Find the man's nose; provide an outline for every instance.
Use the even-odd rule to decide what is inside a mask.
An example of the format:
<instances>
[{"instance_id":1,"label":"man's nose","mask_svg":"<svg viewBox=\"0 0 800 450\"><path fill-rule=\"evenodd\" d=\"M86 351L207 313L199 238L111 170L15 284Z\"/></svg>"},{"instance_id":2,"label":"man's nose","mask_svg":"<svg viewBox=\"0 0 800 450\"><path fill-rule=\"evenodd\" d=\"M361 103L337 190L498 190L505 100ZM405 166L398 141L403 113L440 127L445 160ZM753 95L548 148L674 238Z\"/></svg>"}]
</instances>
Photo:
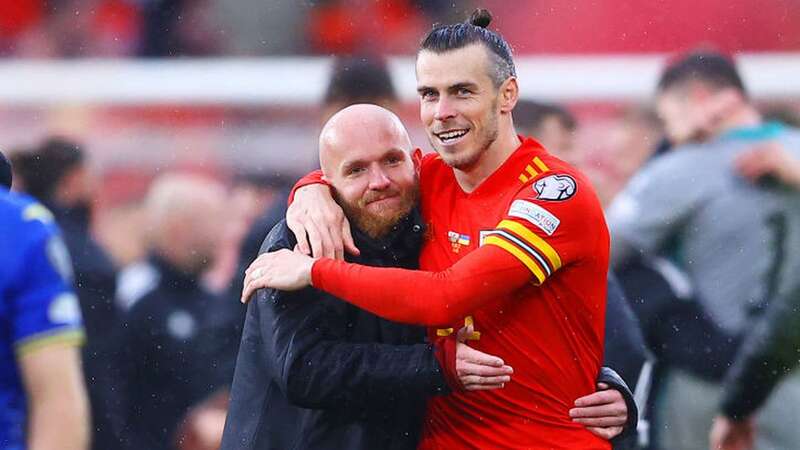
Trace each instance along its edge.
<instances>
[{"instance_id":1,"label":"man's nose","mask_svg":"<svg viewBox=\"0 0 800 450\"><path fill-rule=\"evenodd\" d=\"M451 101L446 98L440 98L436 105L435 114L435 119L439 121L445 121L450 119L455 116L455 110Z\"/></svg>"},{"instance_id":2,"label":"man's nose","mask_svg":"<svg viewBox=\"0 0 800 450\"><path fill-rule=\"evenodd\" d=\"M369 188L373 190L381 190L386 188L390 185L391 181L386 174L381 168L373 168L370 172L369 184Z\"/></svg>"}]
</instances>

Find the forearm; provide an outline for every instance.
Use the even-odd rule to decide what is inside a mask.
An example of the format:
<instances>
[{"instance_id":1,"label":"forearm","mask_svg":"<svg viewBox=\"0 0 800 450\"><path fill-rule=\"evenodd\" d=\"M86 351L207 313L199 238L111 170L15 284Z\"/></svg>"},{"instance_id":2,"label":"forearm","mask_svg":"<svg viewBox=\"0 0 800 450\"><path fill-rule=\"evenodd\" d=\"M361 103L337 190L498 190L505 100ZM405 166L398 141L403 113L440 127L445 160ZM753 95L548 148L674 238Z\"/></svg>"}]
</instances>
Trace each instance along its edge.
<instances>
[{"instance_id":1,"label":"forearm","mask_svg":"<svg viewBox=\"0 0 800 450\"><path fill-rule=\"evenodd\" d=\"M747 417L763 404L779 381L786 375L797 367L800 359L800 297L800 288L787 298L776 299L746 339L739 356L726 377L725 390L722 405L723 412L730 417L738 419Z\"/></svg>"},{"instance_id":2,"label":"forearm","mask_svg":"<svg viewBox=\"0 0 800 450\"><path fill-rule=\"evenodd\" d=\"M314 286L350 303L384 318L397 322L433 326L447 325L462 318L491 299L504 295L522 286L531 279L531 272L515 258L498 247L486 246L468 255L450 268L441 272L414 271L405 269L368 267L326 259L317 260L312 269L312 282Z\"/></svg>"},{"instance_id":3,"label":"forearm","mask_svg":"<svg viewBox=\"0 0 800 450\"><path fill-rule=\"evenodd\" d=\"M29 415L28 428L28 450L51 450L56 448L67 450L84 450L88 448L89 442L89 419L88 406L85 398L76 398L72 399L55 399L42 404L32 405Z\"/></svg>"}]
</instances>

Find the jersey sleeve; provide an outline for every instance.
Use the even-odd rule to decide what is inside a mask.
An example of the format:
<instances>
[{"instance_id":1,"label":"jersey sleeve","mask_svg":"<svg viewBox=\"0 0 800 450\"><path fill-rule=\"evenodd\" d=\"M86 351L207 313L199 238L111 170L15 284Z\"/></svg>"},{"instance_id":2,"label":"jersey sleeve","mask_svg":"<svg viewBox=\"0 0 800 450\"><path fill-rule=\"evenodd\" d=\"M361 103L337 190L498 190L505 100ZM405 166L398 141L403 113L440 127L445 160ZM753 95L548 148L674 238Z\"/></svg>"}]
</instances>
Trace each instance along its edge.
<instances>
[{"instance_id":1,"label":"jersey sleeve","mask_svg":"<svg viewBox=\"0 0 800 450\"><path fill-rule=\"evenodd\" d=\"M71 288L71 265L68 253L55 224L43 222L37 218L23 222L22 232L16 250L16 268L15 282L10 292L11 309L14 311L12 319L12 337L16 353L21 355L55 343L78 345L82 343L84 338L78 300Z\"/></svg>"},{"instance_id":2,"label":"jersey sleeve","mask_svg":"<svg viewBox=\"0 0 800 450\"><path fill-rule=\"evenodd\" d=\"M582 177L572 173L554 171L525 184L508 206L503 218L494 229L481 233L481 244L500 248L512 255L526 266L532 274L534 284L541 284L563 267L579 260L596 249L594 242L607 232L601 210L591 187Z\"/></svg>"}]
</instances>

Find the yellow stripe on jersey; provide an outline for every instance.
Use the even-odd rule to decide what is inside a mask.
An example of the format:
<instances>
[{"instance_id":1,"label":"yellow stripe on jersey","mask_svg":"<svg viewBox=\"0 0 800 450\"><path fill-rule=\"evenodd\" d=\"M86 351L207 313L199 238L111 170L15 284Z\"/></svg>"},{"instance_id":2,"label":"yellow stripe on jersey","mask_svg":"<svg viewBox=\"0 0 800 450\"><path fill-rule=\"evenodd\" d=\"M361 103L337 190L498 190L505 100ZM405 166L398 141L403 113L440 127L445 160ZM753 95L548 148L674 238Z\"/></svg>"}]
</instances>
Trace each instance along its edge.
<instances>
[{"instance_id":1,"label":"yellow stripe on jersey","mask_svg":"<svg viewBox=\"0 0 800 450\"><path fill-rule=\"evenodd\" d=\"M531 177L535 177L539 174L532 166L528 165L525 169Z\"/></svg>"},{"instance_id":2,"label":"yellow stripe on jersey","mask_svg":"<svg viewBox=\"0 0 800 450\"><path fill-rule=\"evenodd\" d=\"M553 273L560 268L562 264L560 257L553 247L549 245L546 241L534 233L524 226L514 221L508 220L504 220L496 227L499 229L505 229L511 231L528 243L543 253L547 258L550 263Z\"/></svg>"},{"instance_id":3,"label":"yellow stripe on jersey","mask_svg":"<svg viewBox=\"0 0 800 450\"><path fill-rule=\"evenodd\" d=\"M543 283L546 278L546 276L544 272L529 254L520 249L515 245L508 242L502 238L496 235L492 235L485 238L484 243L486 245L494 245L505 250L514 256L524 264L534 275L537 279L539 284Z\"/></svg>"},{"instance_id":4,"label":"yellow stripe on jersey","mask_svg":"<svg viewBox=\"0 0 800 450\"><path fill-rule=\"evenodd\" d=\"M529 179L526 175L522 174L519 175L519 179L522 183L526 183L530 180Z\"/></svg>"},{"instance_id":5,"label":"yellow stripe on jersey","mask_svg":"<svg viewBox=\"0 0 800 450\"><path fill-rule=\"evenodd\" d=\"M533 159L533 163L541 170L541 173L547 172L550 170L546 164L545 164L538 156Z\"/></svg>"},{"instance_id":6,"label":"yellow stripe on jersey","mask_svg":"<svg viewBox=\"0 0 800 450\"><path fill-rule=\"evenodd\" d=\"M18 356L25 355L47 346L58 344L72 346L79 346L83 344L85 340L85 336L82 330L70 327L68 328L61 328L33 335L15 344L15 351Z\"/></svg>"}]
</instances>

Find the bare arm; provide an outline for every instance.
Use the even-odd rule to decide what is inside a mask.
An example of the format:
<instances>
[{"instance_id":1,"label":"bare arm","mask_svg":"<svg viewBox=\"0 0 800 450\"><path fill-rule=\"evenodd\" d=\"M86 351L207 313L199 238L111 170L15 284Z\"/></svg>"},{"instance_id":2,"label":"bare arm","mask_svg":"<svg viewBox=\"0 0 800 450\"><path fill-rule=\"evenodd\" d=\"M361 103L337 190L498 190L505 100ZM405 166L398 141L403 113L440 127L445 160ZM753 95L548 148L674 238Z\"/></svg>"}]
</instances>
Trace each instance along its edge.
<instances>
[{"instance_id":1,"label":"bare arm","mask_svg":"<svg viewBox=\"0 0 800 450\"><path fill-rule=\"evenodd\" d=\"M81 368L79 347L69 344L45 346L19 356L18 360L23 381L28 399L28 450L86 450L89 445L89 432L90 428L89 409Z\"/></svg>"}]
</instances>

